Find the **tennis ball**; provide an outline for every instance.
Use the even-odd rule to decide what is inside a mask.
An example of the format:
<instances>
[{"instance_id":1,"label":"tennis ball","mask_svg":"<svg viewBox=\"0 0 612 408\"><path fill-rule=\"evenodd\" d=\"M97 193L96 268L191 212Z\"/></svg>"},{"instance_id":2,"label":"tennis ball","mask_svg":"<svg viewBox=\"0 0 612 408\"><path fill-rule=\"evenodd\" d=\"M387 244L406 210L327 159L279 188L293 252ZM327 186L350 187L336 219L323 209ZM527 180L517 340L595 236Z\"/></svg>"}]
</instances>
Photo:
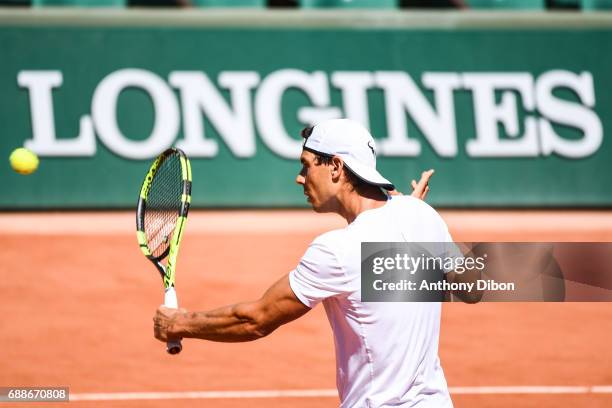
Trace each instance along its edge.
<instances>
[{"instance_id":1,"label":"tennis ball","mask_svg":"<svg viewBox=\"0 0 612 408\"><path fill-rule=\"evenodd\" d=\"M16 172L20 174L27 175L33 173L37 168L39 164L39 159L37 155L31 151L25 148L16 148L11 154L9 158L11 166Z\"/></svg>"}]
</instances>

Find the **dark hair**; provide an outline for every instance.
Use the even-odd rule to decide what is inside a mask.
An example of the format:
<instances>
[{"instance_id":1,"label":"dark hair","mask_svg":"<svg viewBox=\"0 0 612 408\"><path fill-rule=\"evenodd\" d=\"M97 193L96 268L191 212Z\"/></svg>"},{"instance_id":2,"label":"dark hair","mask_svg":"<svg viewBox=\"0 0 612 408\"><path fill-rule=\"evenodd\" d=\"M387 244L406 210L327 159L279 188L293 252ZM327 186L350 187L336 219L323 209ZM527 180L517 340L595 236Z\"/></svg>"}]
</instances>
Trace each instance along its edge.
<instances>
[{"instance_id":1,"label":"dark hair","mask_svg":"<svg viewBox=\"0 0 612 408\"><path fill-rule=\"evenodd\" d=\"M312 152L315 156L315 164L320 165L320 164L331 165L333 156L329 155L325 155L315 151L307 150ZM306 140L310 137L313 131L314 126L308 126L303 128L300 133L302 138L304 139L304 145Z\"/></svg>"},{"instance_id":2,"label":"dark hair","mask_svg":"<svg viewBox=\"0 0 612 408\"><path fill-rule=\"evenodd\" d=\"M348 182L349 182L355 191L363 187L370 185L356 175L345 165L344 167L345 171L344 173ZM330 165L334 156L322 154L316 151L308 150L312 152L315 156L315 164L320 165ZM304 144L311 135L315 126L307 126L301 130L300 135L304 140Z\"/></svg>"}]
</instances>

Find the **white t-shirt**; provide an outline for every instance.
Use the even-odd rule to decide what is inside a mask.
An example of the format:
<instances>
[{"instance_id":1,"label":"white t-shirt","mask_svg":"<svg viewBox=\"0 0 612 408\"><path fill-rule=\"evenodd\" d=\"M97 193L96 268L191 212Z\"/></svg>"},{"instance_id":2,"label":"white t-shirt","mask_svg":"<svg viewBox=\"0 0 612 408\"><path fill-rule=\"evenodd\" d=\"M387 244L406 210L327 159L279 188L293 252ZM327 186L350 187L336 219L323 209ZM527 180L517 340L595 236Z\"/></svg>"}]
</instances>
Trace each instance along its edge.
<instances>
[{"instance_id":1,"label":"white t-shirt","mask_svg":"<svg viewBox=\"0 0 612 408\"><path fill-rule=\"evenodd\" d=\"M395 302L361 302L361 242L447 242L451 240L446 224L435 210L422 201L408 196L395 196L382 207L362 212L354 221L345 228L323 234L312 242L297 267L289 275L291 287L297 297L306 305L312 308L322 301L333 331L336 352L337 384L342 407L429 407L444 408L453 407L438 356L441 303Z\"/></svg>"}]
</instances>

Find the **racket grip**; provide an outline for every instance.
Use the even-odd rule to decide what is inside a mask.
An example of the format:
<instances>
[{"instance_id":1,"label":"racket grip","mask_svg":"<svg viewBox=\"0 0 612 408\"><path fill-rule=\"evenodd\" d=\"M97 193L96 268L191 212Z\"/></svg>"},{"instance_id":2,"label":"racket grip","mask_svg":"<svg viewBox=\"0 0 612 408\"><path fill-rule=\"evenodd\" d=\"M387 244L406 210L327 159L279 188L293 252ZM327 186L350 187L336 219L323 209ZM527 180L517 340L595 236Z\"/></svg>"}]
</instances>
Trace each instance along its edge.
<instances>
[{"instance_id":1,"label":"racket grip","mask_svg":"<svg viewBox=\"0 0 612 408\"><path fill-rule=\"evenodd\" d=\"M178 304L176 292L174 286L165 289L164 300L164 306L171 308L178 309ZM180 353L182 349L182 345L180 340L172 340L167 343L167 352L174 355Z\"/></svg>"}]
</instances>

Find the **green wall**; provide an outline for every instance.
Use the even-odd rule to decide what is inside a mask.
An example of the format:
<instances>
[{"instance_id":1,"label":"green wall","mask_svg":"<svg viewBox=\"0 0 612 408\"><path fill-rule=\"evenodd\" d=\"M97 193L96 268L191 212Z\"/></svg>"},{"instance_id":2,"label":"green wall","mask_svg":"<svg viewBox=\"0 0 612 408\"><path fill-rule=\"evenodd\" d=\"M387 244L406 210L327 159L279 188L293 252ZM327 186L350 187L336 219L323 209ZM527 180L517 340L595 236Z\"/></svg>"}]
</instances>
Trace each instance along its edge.
<instances>
[{"instance_id":1,"label":"green wall","mask_svg":"<svg viewBox=\"0 0 612 408\"><path fill-rule=\"evenodd\" d=\"M193 205L205 207L293 207L307 204L294 179L298 171L299 131L307 122L330 116L349 116L367 122L378 142L378 164L383 174L407 192L409 181L424 169L435 168L430 203L450 207L611 207L612 145L608 139L612 123L612 16L498 14L363 12L334 13L312 12L158 12L66 11L38 12L0 10L0 154L6 159L0 170L0 208L116 208L133 206L150 159L170 145L181 145L193 161ZM7 162L10 151L25 144L40 154L42 164L35 174L23 177L12 172Z\"/></svg>"}]
</instances>

